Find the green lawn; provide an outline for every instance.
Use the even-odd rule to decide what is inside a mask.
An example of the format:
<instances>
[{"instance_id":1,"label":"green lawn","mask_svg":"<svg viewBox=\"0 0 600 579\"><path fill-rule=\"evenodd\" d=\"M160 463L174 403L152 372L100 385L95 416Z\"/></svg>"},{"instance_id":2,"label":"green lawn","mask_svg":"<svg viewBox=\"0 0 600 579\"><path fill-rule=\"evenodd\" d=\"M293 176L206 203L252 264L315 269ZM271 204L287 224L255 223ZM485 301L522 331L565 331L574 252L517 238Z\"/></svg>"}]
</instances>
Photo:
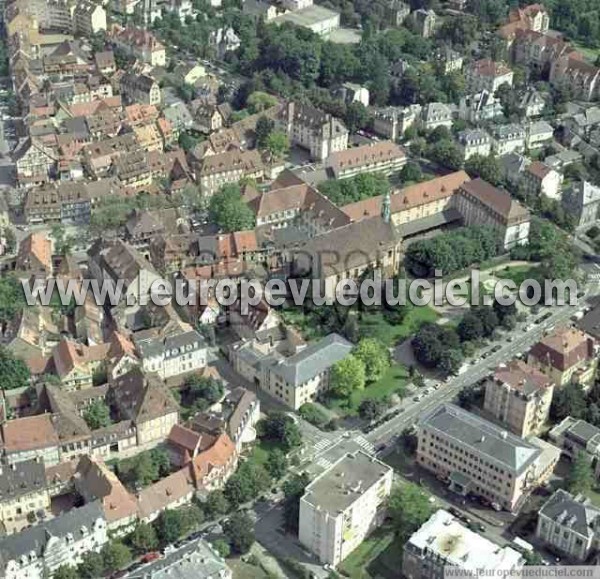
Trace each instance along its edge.
<instances>
[{"instance_id":1,"label":"green lawn","mask_svg":"<svg viewBox=\"0 0 600 579\"><path fill-rule=\"evenodd\" d=\"M359 323L361 336L367 336L376 338L389 347L393 346L415 333L424 323L437 321L439 315L433 309L428 306L416 307L418 306L407 305L407 313L401 324L396 325L388 323L382 312L378 311L373 313L369 312L363 313Z\"/></svg>"},{"instance_id":2,"label":"green lawn","mask_svg":"<svg viewBox=\"0 0 600 579\"><path fill-rule=\"evenodd\" d=\"M247 460L263 466L265 465L268 459L270 452L275 449L281 449L281 444L277 442L273 441L266 441L258 440L249 455Z\"/></svg>"},{"instance_id":3,"label":"green lawn","mask_svg":"<svg viewBox=\"0 0 600 579\"><path fill-rule=\"evenodd\" d=\"M510 279L518 286L525 280L531 278L538 266L524 265L519 266L496 269L495 276L500 279Z\"/></svg>"},{"instance_id":4,"label":"green lawn","mask_svg":"<svg viewBox=\"0 0 600 579\"><path fill-rule=\"evenodd\" d=\"M389 368L379 380L370 384L363 390L354 392L347 403L346 400L330 399L328 403L328 407L336 412L340 415L351 416L356 415L361 402L366 398L374 398L379 399L391 395L398 390L403 388L406 384L408 380L408 372L406 368L399 364L394 364Z\"/></svg>"},{"instance_id":5,"label":"green lawn","mask_svg":"<svg viewBox=\"0 0 600 579\"><path fill-rule=\"evenodd\" d=\"M351 553L340 565L340 571L352 579L373 579L381 577L399 577L402 564L402 547L399 540L395 537L390 528L380 527Z\"/></svg>"}]
</instances>

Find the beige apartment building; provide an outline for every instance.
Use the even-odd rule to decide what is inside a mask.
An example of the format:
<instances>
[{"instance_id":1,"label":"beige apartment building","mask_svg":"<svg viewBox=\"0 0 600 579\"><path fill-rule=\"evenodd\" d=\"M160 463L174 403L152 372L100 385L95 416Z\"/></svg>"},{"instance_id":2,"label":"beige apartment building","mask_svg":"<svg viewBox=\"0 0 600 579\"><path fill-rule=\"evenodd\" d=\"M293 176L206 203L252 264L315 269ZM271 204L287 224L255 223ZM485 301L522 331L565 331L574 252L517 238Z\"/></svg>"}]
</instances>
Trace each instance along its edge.
<instances>
[{"instance_id":1,"label":"beige apartment building","mask_svg":"<svg viewBox=\"0 0 600 579\"><path fill-rule=\"evenodd\" d=\"M299 530L299 541L318 557L321 562L334 566L342 561L383 521L385 501L391 491L393 472L391 468L373 457L361 451L353 454L347 454L307 486L304 496L300 499Z\"/></svg>"},{"instance_id":2,"label":"beige apartment building","mask_svg":"<svg viewBox=\"0 0 600 579\"><path fill-rule=\"evenodd\" d=\"M485 393L484 410L495 419L507 425L511 431L519 436L524 437L537 434L547 421L553 396L554 385L544 373L522 361L516 360L497 368L494 374L486 383Z\"/></svg>"},{"instance_id":3,"label":"beige apartment building","mask_svg":"<svg viewBox=\"0 0 600 579\"><path fill-rule=\"evenodd\" d=\"M527 495L550 477L560 456L560 450L536 438L525 440L478 416L470 413L453 404L443 404L420 421L418 437L417 462L423 467L449 483L449 489L463 496L473 494L481 497L493 507L513 512L518 511Z\"/></svg>"},{"instance_id":4,"label":"beige apartment building","mask_svg":"<svg viewBox=\"0 0 600 579\"><path fill-rule=\"evenodd\" d=\"M572 328L559 328L553 333L545 337L532 347L528 355L527 362L547 374L558 388L575 381L580 384L586 389L590 387L593 381L598 363L597 356L598 346L595 340L583 331Z\"/></svg>"},{"instance_id":5,"label":"beige apartment building","mask_svg":"<svg viewBox=\"0 0 600 579\"><path fill-rule=\"evenodd\" d=\"M244 177L256 179L262 178L264 174L264 166L259 153L255 150L243 151L235 150L209 156L202 160L200 165L196 171L197 180L199 181L202 194L206 196L211 196L220 190L224 185L237 183Z\"/></svg>"},{"instance_id":6,"label":"beige apartment building","mask_svg":"<svg viewBox=\"0 0 600 579\"><path fill-rule=\"evenodd\" d=\"M387 175L400 171L406 163L406 155L402 147L390 141L383 141L332 153L327 161L337 179L351 178L359 174L376 173Z\"/></svg>"}]
</instances>

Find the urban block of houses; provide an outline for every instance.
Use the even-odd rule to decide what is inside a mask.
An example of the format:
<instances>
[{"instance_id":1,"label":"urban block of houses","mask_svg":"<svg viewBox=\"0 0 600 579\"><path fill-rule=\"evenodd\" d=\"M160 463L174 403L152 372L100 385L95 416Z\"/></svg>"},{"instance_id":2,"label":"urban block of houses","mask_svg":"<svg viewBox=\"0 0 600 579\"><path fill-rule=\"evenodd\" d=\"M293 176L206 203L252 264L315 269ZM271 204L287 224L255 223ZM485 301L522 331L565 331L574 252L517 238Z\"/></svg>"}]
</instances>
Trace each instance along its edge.
<instances>
[{"instance_id":1,"label":"urban block of houses","mask_svg":"<svg viewBox=\"0 0 600 579\"><path fill-rule=\"evenodd\" d=\"M528 364L533 365L549 376L558 389L572 382L580 383L585 390L591 386L596 372L598 346L595 340L584 332L574 328L557 328L554 332L544 337L530 349L527 359Z\"/></svg>"},{"instance_id":2,"label":"urban block of houses","mask_svg":"<svg viewBox=\"0 0 600 579\"><path fill-rule=\"evenodd\" d=\"M420 420L418 432L417 462L423 467L448 482L450 490L462 496L477 495L496 508L514 512L519 510L529 493L542 484L551 476L560 456L560 450L536 438L523 439L492 423L451 404L443 404Z\"/></svg>"},{"instance_id":3,"label":"urban block of houses","mask_svg":"<svg viewBox=\"0 0 600 579\"><path fill-rule=\"evenodd\" d=\"M164 45L161 44L152 33L144 29L131 26L123 27L117 24L113 24L109 37L115 46L139 60L154 67L162 67L166 66L166 51Z\"/></svg>"},{"instance_id":4,"label":"urban block of houses","mask_svg":"<svg viewBox=\"0 0 600 579\"><path fill-rule=\"evenodd\" d=\"M600 509L593 505L589 499L582 495L574 496L562 489L558 489L539 510L536 532L536 537L553 550L565 555L572 561L581 563L587 560L588 556L599 549L600 541Z\"/></svg>"},{"instance_id":5,"label":"urban block of houses","mask_svg":"<svg viewBox=\"0 0 600 579\"><path fill-rule=\"evenodd\" d=\"M389 107L381 109L376 109L373 114L373 132L394 142L402 137L405 131L419 120L421 112L421 105L411 105L407 107Z\"/></svg>"},{"instance_id":6,"label":"urban block of houses","mask_svg":"<svg viewBox=\"0 0 600 579\"><path fill-rule=\"evenodd\" d=\"M524 566L525 562L521 553L510 547L501 547L466 527L448 512L440 508L409 538L403 549L402 573L408 579L426 579L443 575L445 569L450 568L463 570L469 576L484 573L506 573L517 572Z\"/></svg>"},{"instance_id":7,"label":"urban block of houses","mask_svg":"<svg viewBox=\"0 0 600 579\"><path fill-rule=\"evenodd\" d=\"M547 422L554 390L554 385L545 374L521 361L515 360L498 367L492 377L487 380L485 390L484 411L494 419L508 426L511 432L524 438L530 435L537 435Z\"/></svg>"},{"instance_id":8,"label":"urban block of houses","mask_svg":"<svg viewBox=\"0 0 600 579\"><path fill-rule=\"evenodd\" d=\"M385 515L385 502L391 491L393 471L390 467L364 452L358 452L344 456L308 485L300 501L299 526L299 542L316 555L320 562L334 566L342 561L378 526L382 523Z\"/></svg>"}]
</instances>

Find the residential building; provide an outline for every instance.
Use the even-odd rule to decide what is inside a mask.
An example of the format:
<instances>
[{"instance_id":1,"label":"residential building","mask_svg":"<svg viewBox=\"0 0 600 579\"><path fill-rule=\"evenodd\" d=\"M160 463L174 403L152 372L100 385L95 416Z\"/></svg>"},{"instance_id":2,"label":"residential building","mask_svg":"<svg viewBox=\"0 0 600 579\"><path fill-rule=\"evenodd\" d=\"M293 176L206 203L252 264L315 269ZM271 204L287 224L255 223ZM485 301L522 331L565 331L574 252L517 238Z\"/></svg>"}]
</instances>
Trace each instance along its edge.
<instances>
[{"instance_id":1,"label":"residential building","mask_svg":"<svg viewBox=\"0 0 600 579\"><path fill-rule=\"evenodd\" d=\"M504 64L488 59L474 61L466 70L466 77L467 91L471 93L477 93L484 90L494 95L499 87L505 84L512 86L513 80L513 72Z\"/></svg>"},{"instance_id":2,"label":"residential building","mask_svg":"<svg viewBox=\"0 0 600 579\"><path fill-rule=\"evenodd\" d=\"M459 105L458 116L460 119L465 120L474 124L495 119L503 115L503 108L499 100L493 94L486 90L477 93L466 95L460 99Z\"/></svg>"},{"instance_id":3,"label":"residential building","mask_svg":"<svg viewBox=\"0 0 600 579\"><path fill-rule=\"evenodd\" d=\"M91 204L86 185L82 182L53 182L36 188L32 188L27 191L24 207L24 212L27 222L31 224L54 222L69 224L84 224L89 223Z\"/></svg>"},{"instance_id":4,"label":"residential building","mask_svg":"<svg viewBox=\"0 0 600 579\"><path fill-rule=\"evenodd\" d=\"M427 130L432 130L440 126L451 128L453 120L452 110L448 105L438 102L430 102L422 108L420 124Z\"/></svg>"},{"instance_id":5,"label":"residential building","mask_svg":"<svg viewBox=\"0 0 600 579\"><path fill-rule=\"evenodd\" d=\"M582 452L588 456L592 464L597 466L600 456L600 429L583 420L566 417L562 422L552 428L549 433L549 439L561 449L564 455L573 460Z\"/></svg>"},{"instance_id":6,"label":"residential building","mask_svg":"<svg viewBox=\"0 0 600 579\"><path fill-rule=\"evenodd\" d=\"M546 165L558 171L563 171L568 166L581 161L583 157L580 152L569 149L564 149L558 153L546 157L544 161Z\"/></svg>"},{"instance_id":7,"label":"residential building","mask_svg":"<svg viewBox=\"0 0 600 579\"><path fill-rule=\"evenodd\" d=\"M460 132L457 136L458 143L463 152L464 158L467 161L472 155L489 156L491 149L491 140L489 135L485 131L478 129L469 129Z\"/></svg>"},{"instance_id":8,"label":"residential building","mask_svg":"<svg viewBox=\"0 0 600 579\"><path fill-rule=\"evenodd\" d=\"M136 104L157 105L161 104L161 91L159 85L153 77L143 74L126 73L121 80L121 92L127 102Z\"/></svg>"},{"instance_id":9,"label":"residential building","mask_svg":"<svg viewBox=\"0 0 600 579\"><path fill-rule=\"evenodd\" d=\"M576 382L580 384L586 389L592 385L596 371L598 346L595 340L583 331L573 328L558 328L553 332L545 336L530 349L527 360L529 364L534 365L549 376L558 388L562 387L572 382Z\"/></svg>"},{"instance_id":10,"label":"residential building","mask_svg":"<svg viewBox=\"0 0 600 579\"><path fill-rule=\"evenodd\" d=\"M349 132L340 120L309 105L300 104L292 101L281 111L279 122L287 133L292 144L307 149L313 159L322 161L333 153L347 149Z\"/></svg>"},{"instance_id":11,"label":"residential building","mask_svg":"<svg viewBox=\"0 0 600 579\"><path fill-rule=\"evenodd\" d=\"M33 512L36 516L41 511L45 513L50 507L50 498L43 459L34 459L11 464L10 466L4 465L0 467L0 520L7 535L19 531L29 524L27 517Z\"/></svg>"},{"instance_id":12,"label":"residential building","mask_svg":"<svg viewBox=\"0 0 600 579\"><path fill-rule=\"evenodd\" d=\"M218 58L223 59L228 52L232 52L238 49L241 45L241 41L231 26L226 28L219 28L211 32L208 40L209 46L213 48Z\"/></svg>"},{"instance_id":13,"label":"residential building","mask_svg":"<svg viewBox=\"0 0 600 579\"><path fill-rule=\"evenodd\" d=\"M399 27L406 21L410 14L411 10L410 5L400 0L389 0L386 7L385 20L393 26Z\"/></svg>"},{"instance_id":14,"label":"residential building","mask_svg":"<svg viewBox=\"0 0 600 579\"><path fill-rule=\"evenodd\" d=\"M451 49L447 46L445 46L436 53L436 63L439 70L444 74L448 74L462 70L464 59L461 53Z\"/></svg>"},{"instance_id":15,"label":"residential building","mask_svg":"<svg viewBox=\"0 0 600 579\"><path fill-rule=\"evenodd\" d=\"M4 445L3 449L5 460L9 465L34 459L42 460L46 468L55 465L59 462L59 440L54 426L53 417L49 414L42 414L7 421L1 426Z\"/></svg>"},{"instance_id":16,"label":"residential building","mask_svg":"<svg viewBox=\"0 0 600 579\"><path fill-rule=\"evenodd\" d=\"M554 390L554 385L545 374L519 360L514 360L505 365L500 365L486 382L485 388L484 411L497 421L507 425L510 430L517 435L525 438L531 435L537 435L547 422Z\"/></svg>"},{"instance_id":17,"label":"residential building","mask_svg":"<svg viewBox=\"0 0 600 579\"><path fill-rule=\"evenodd\" d=\"M497 125L491 128L491 134L493 139L492 143L492 147L495 153L499 156L516 152L523 152L525 149L525 129L521 125L515 124Z\"/></svg>"},{"instance_id":18,"label":"residential building","mask_svg":"<svg viewBox=\"0 0 600 579\"><path fill-rule=\"evenodd\" d=\"M244 151L235 150L208 156L200 162L196 174L200 189L204 196L211 196L220 190L225 184L238 183L242 178L261 179L264 174L264 165L258 151L254 150Z\"/></svg>"},{"instance_id":19,"label":"residential building","mask_svg":"<svg viewBox=\"0 0 600 579\"><path fill-rule=\"evenodd\" d=\"M379 173L385 175L399 172L406 163L406 155L404 149L391 141L382 141L331 153L326 162L331 168L336 179L343 179L353 177L359 174L372 173Z\"/></svg>"},{"instance_id":20,"label":"residential building","mask_svg":"<svg viewBox=\"0 0 600 579\"><path fill-rule=\"evenodd\" d=\"M327 38L332 32L340 27L340 13L320 5L314 4L310 6L300 10L286 12L280 16L276 16L272 21L277 24L280 24L288 22L301 27L306 28L319 35Z\"/></svg>"},{"instance_id":21,"label":"residential building","mask_svg":"<svg viewBox=\"0 0 600 579\"><path fill-rule=\"evenodd\" d=\"M528 149L536 149L548 145L553 140L554 128L545 121L539 120L528 124L526 131L526 145Z\"/></svg>"},{"instance_id":22,"label":"residential building","mask_svg":"<svg viewBox=\"0 0 600 579\"><path fill-rule=\"evenodd\" d=\"M370 102L370 92L366 87L353 83L345 82L335 94L339 95L346 104L350 104L356 102L362 104L366 107L368 107Z\"/></svg>"},{"instance_id":23,"label":"residential building","mask_svg":"<svg viewBox=\"0 0 600 579\"><path fill-rule=\"evenodd\" d=\"M16 176L19 184L29 184L42 183L46 182L55 170L58 159L58 153L54 149L38 138L29 137L20 142L16 147L12 153L12 159L15 165Z\"/></svg>"},{"instance_id":24,"label":"residential building","mask_svg":"<svg viewBox=\"0 0 600 579\"><path fill-rule=\"evenodd\" d=\"M600 68L597 67L587 62L578 55L565 55L553 61L550 70L550 83L558 85L565 84L571 87L575 98L590 101L597 99L600 85Z\"/></svg>"},{"instance_id":25,"label":"residential building","mask_svg":"<svg viewBox=\"0 0 600 579\"><path fill-rule=\"evenodd\" d=\"M116 24L112 27L110 38L116 47L131 55L142 62L155 67L162 67L166 66L166 52L165 48L155 37L152 33L145 29L134 27L122 27Z\"/></svg>"},{"instance_id":26,"label":"residential building","mask_svg":"<svg viewBox=\"0 0 600 579\"><path fill-rule=\"evenodd\" d=\"M47 277L53 272L52 254L52 241L42 233L33 232L26 237L20 242L15 263L16 269L38 277Z\"/></svg>"},{"instance_id":27,"label":"residential building","mask_svg":"<svg viewBox=\"0 0 600 579\"><path fill-rule=\"evenodd\" d=\"M509 23L518 23L519 27L537 32L544 33L548 32L550 23L550 17L548 12L544 5L538 3L512 9L509 14Z\"/></svg>"},{"instance_id":28,"label":"residential building","mask_svg":"<svg viewBox=\"0 0 600 579\"><path fill-rule=\"evenodd\" d=\"M207 363L207 346L204 339L196 330L189 327L177 327L158 334L154 332L137 332L133 339L140 357L143 369L147 372L156 372L162 379L166 379L199 370L205 367Z\"/></svg>"},{"instance_id":29,"label":"residential building","mask_svg":"<svg viewBox=\"0 0 600 579\"><path fill-rule=\"evenodd\" d=\"M106 522L99 502L93 502L82 507L74 508L56 517L40 523L19 533L0 538L0 573L7 579L19 579L26 577L33 579L42 579L52 575L60 565L74 566L81 563L83 555L91 551L99 552L108 541Z\"/></svg>"},{"instance_id":30,"label":"residential building","mask_svg":"<svg viewBox=\"0 0 600 579\"><path fill-rule=\"evenodd\" d=\"M102 4L96 3L91 0L84 0L76 3L73 12L73 23L75 32L86 37L90 37L102 31L107 31L107 16L106 11Z\"/></svg>"},{"instance_id":31,"label":"residential building","mask_svg":"<svg viewBox=\"0 0 600 579\"><path fill-rule=\"evenodd\" d=\"M97 72L102 75L107 76L111 75L116 72L117 69L113 51L109 50L107 51L97 52L94 54L94 58Z\"/></svg>"},{"instance_id":32,"label":"residential building","mask_svg":"<svg viewBox=\"0 0 600 579\"><path fill-rule=\"evenodd\" d=\"M525 440L492 423L451 404L442 404L419 421L418 436L417 463L449 483L450 490L464 496L471 494L479 496L496 508L511 511L518 511L526 497L533 489L549 479L560 456L559 450L537 439Z\"/></svg>"},{"instance_id":33,"label":"residential building","mask_svg":"<svg viewBox=\"0 0 600 579\"><path fill-rule=\"evenodd\" d=\"M173 397L156 374L144 374L139 368L135 367L113 380L111 385L109 397L115 405L122 420L130 420L136 426L136 437L137 445L146 448L154 446L166 440L173 426L179 422L179 407Z\"/></svg>"},{"instance_id":34,"label":"residential building","mask_svg":"<svg viewBox=\"0 0 600 579\"><path fill-rule=\"evenodd\" d=\"M107 527L107 531L119 536L131 531L137 520L138 512L137 498L128 491L114 473L109 469L101 458L95 458L85 455L79 459L73 481L75 489L86 503L98 501L102 508Z\"/></svg>"},{"instance_id":35,"label":"residential building","mask_svg":"<svg viewBox=\"0 0 600 579\"><path fill-rule=\"evenodd\" d=\"M194 110L194 116L198 129L209 134L219 130L224 126L224 120L218 105L210 103L202 103Z\"/></svg>"},{"instance_id":36,"label":"residential building","mask_svg":"<svg viewBox=\"0 0 600 579\"><path fill-rule=\"evenodd\" d=\"M468 577L475 577L483 574L508 575L518 571L524 566L525 562L521 554L510 547L501 547L466 527L448 512L440 509L435 512L410 538L403 549L402 575L408 579L434 579L444 576L445 569L452 568L460 571Z\"/></svg>"},{"instance_id":37,"label":"residential building","mask_svg":"<svg viewBox=\"0 0 600 579\"><path fill-rule=\"evenodd\" d=\"M308 346L292 356L285 358L280 355L273 355L264 360L262 365L263 379L260 384L261 388L296 411L304 404L315 400L318 395L328 389L330 368L337 362L347 357L353 348L352 344L337 334L330 334L323 339Z\"/></svg>"},{"instance_id":38,"label":"residential building","mask_svg":"<svg viewBox=\"0 0 600 579\"><path fill-rule=\"evenodd\" d=\"M316 555L320 562L335 566L345 559L375 528L383 522L385 502L391 491L393 471L390 467L364 452L360 451L342 457L307 486L304 494L300 500L299 525L299 542Z\"/></svg>"},{"instance_id":39,"label":"residential building","mask_svg":"<svg viewBox=\"0 0 600 579\"><path fill-rule=\"evenodd\" d=\"M521 176L520 189L526 194L538 196L542 194L551 199L560 200L562 192L561 191L563 179L563 175L555 171L540 161L535 161L526 167Z\"/></svg>"},{"instance_id":40,"label":"residential building","mask_svg":"<svg viewBox=\"0 0 600 579\"><path fill-rule=\"evenodd\" d=\"M201 539L197 539L172 552L159 559L127 574L128 579L170 579L177 577L181 579L191 577L198 579L210 579L214 578L225 579L232 579L232 572L226 562L213 549L210 544Z\"/></svg>"},{"instance_id":41,"label":"residential building","mask_svg":"<svg viewBox=\"0 0 600 579\"><path fill-rule=\"evenodd\" d=\"M93 376L96 370L102 367L108 350L108 344L101 344L91 347L64 337L53 350L52 357L56 374L60 380L62 388L66 391L80 390L92 387Z\"/></svg>"},{"instance_id":42,"label":"residential building","mask_svg":"<svg viewBox=\"0 0 600 579\"><path fill-rule=\"evenodd\" d=\"M429 38L434 35L437 19L436 12L422 8L411 13L411 23L414 30L423 38Z\"/></svg>"},{"instance_id":43,"label":"residential building","mask_svg":"<svg viewBox=\"0 0 600 579\"><path fill-rule=\"evenodd\" d=\"M391 107L375 110L373 116L373 131L377 134L382 136L392 141L396 141L401 138L406 130L417 122L420 117L421 109L421 105L412 105L403 108L395 107Z\"/></svg>"},{"instance_id":44,"label":"residential building","mask_svg":"<svg viewBox=\"0 0 600 579\"><path fill-rule=\"evenodd\" d=\"M462 216L466 225L487 225L495 228L499 231L504 249L509 249L517 245L524 245L528 243L530 223L530 213L523 205L512 199L508 192L494 187L481 179L476 179L462 184L453 200L454 206Z\"/></svg>"},{"instance_id":45,"label":"residential building","mask_svg":"<svg viewBox=\"0 0 600 579\"><path fill-rule=\"evenodd\" d=\"M539 510L536 537L552 549L568 556L571 561L582 563L587 560L588 556L600 548L600 509L592 504L590 500L581 495L574 496L562 489L558 489Z\"/></svg>"},{"instance_id":46,"label":"residential building","mask_svg":"<svg viewBox=\"0 0 600 579\"><path fill-rule=\"evenodd\" d=\"M546 105L545 98L535 89L532 88L527 90L527 91L521 99L519 105L519 109L525 117L530 118L537 117L541 115Z\"/></svg>"},{"instance_id":47,"label":"residential building","mask_svg":"<svg viewBox=\"0 0 600 579\"><path fill-rule=\"evenodd\" d=\"M577 228L585 229L597 223L600 215L600 188L587 181L578 181L569 185L563 192L562 199L562 203L565 209L574 219Z\"/></svg>"}]
</instances>

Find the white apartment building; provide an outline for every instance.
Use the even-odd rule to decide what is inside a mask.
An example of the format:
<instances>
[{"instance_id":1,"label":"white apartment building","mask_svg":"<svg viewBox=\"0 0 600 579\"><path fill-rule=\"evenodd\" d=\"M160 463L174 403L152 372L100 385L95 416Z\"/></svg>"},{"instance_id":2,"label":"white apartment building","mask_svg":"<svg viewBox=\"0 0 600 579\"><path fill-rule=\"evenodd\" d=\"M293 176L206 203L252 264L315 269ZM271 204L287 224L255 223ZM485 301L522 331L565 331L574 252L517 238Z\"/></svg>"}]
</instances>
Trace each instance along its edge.
<instances>
[{"instance_id":1,"label":"white apartment building","mask_svg":"<svg viewBox=\"0 0 600 579\"><path fill-rule=\"evenodd\" d=\"M391 491L393 471L390 467L364 452L360 451L342 458L307 486L304 496L300 499L299 528L299 541L318 557L321 562L335 566L346 558L384 519L384 504Z\"/></svg>"},{"instance_id":2,"label":"white apartment building","mask_svg":"<svg viewBox=\"0 0 600 579\"><path fill-rule=\"evenodd\" d=\"M74 566L81 563L83 554L93 551L98 552L108 542L106 522L100 501L94 501L82 507L74 508L67 512L16 534L5 536L0 539L0 575L6 579L44 579L52 574L61 564Z\"/></svg>"},{"instance_id":3,"label":"white apartment building","mask_svg":"<svg viewBox=\"0 0 600 579\"><path fill-rule=\"evenodd\" d=\"M437 579L444 576L444 570L447 566L461 570L465 577L498 576L521 569L525 562L520 553L509 547L501 547L465 527L448 512L444 510L437 510L410 538L404 547L402 573L408 579Z\"/></svg>"},{"instance_id":4,"label":"white apartment building","mask_svg":"<svg viewBox=\"0 0 600 579\"><path fill-rule=\"evenodd\" d=\"M73 11L73 25L75 32L84 36L89 37L94 35L99 32L107 30L107 14L105 9L101 4L86 0L77 3Z\"/></svg>"},{"instance_id":5,"label":"white apartment building","mask_svg":"<svg viewBox=\"0 0 600 579\"><path fill-rule=\"evenodd\" d=\"M488 421L468 412L453 404L443 404L423 418L419 424L417 460L420 465L448 482L450 490L462 496L473 494L481 497L495 508L511 511L518 511L528 493L548 479L560 457L560 450L534 438L525 440Z\"/></svg>"},{"instance_id":6,"label":"white apartment building","mask_svg":"<svg viewBox=\"0 0 600 579\"><path fill-rule=\"evenodd\" d=\"M576 497L564 490L558 489L542 507L539 512L536 533L536 537L554 549L568 556L573 562L584 562L592 552L597 551L600 547L600 509L591 504L589 499L580 495Z\"/></svg>"},{"instance_id":7,"label":"white apartment building","mask_svg":"<svg viewBox=\"0 0 600 579\"><path fill-rule=\"evenodd\" d=\"M432 130L440 126L444 126L448 128L451 128L453 120L452 110L448 105L438 102L432 102L423 107L421 114L421 125L427 130Z\"/></svg>"},{"instance_id":8,"label":"white apartment building","mask_svg":"<svg viewBox=\"0 0 600 579\"><path fill-rule=\"evenodd\" d=\"M377 134L387 138L392 141L396 141L403 136L405 131L419 120L421 112L421 105L415 104L404 108L390 107L385 108L374 111L373 120L373 131Z\"/></svg>"},{"instance_id":9,"label":"white apartment building","mask_svg":"<svg viewBox=\"0 0 600 579\"><path fill-rule=\"evenodd\" d=\"M491 140L488 134L482 130L475 129L473 130L466 130L459 133L457 137L459 145L463 151L464 159L467 160L474 155L489 156L491 149Z\"/></svg>"},{"instance_id":10,"label":"white apartment building","mask_svg":"<svg viewBox=\"0 0 600 579\"><path fill-rule=\"evenodd\" d=\"M203 337L195 330L191 329L171 333L165 336L152 336L146 337L142 336L134 340L142 362L142 368L147 372L156 372L164 380L172 377L202 369L207 365L207 347Z\"/></svg>"},{"instance_id":11,"label":"white apartment building","mask_svg":"<svg viewBox=\"0 0 600 579\"><path fill-rule=\"evenodd\" d=\"M280 114L279 121L288 135L292 144L307 149L313 159L321 161L333 153L347 149L349 132L340 120L309 105L298 104L290 101Z\"/></svg>"}]
</instances>

